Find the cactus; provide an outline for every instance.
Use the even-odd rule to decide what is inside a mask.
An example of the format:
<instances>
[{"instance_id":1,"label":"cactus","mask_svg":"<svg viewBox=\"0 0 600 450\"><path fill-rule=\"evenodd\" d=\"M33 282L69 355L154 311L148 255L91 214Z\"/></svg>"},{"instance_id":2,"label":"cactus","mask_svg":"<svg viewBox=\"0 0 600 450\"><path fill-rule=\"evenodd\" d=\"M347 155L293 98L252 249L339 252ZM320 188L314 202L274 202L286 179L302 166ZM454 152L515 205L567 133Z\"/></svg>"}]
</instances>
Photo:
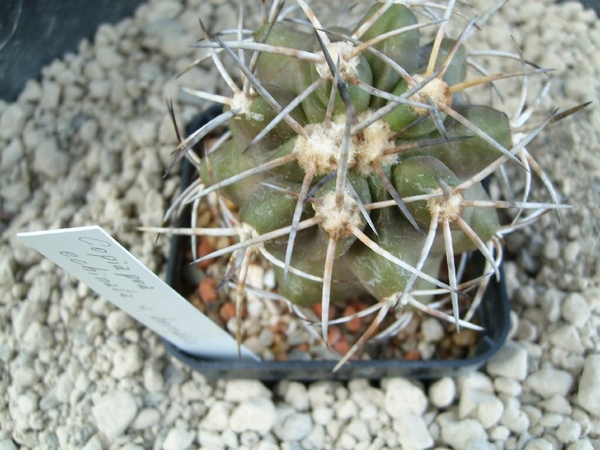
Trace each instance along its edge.
<instances>
[{"instance_id":1,"label":"cactus","mask_svg":"<svg viewBox=\"0 0 600 450\"><path fill-rule=\"evenodd\" d=\"M179 143L172 167L185 155L198 169L201 180L179 198L169 214L183 203L196 203L213 195L220 210L223 229L190 229L181 232L237 237L237 242L196 261L230 253L228 280L236 280L238 312L242 310L246 275L250 262L259 256L269 260L276 270L279 294L289 301L298 315L318 302L322 303L321 332L326 341L329 305L362 294L371 296L373 321L340 364L376 334L386 315L397 317L387 333L399 330L407 313L425 311L462 327L480 329L470 322L472 309L462 316L458 301L469 292L477 304L490 277L499 275L502 236L550 210L562 208L549 181L525 147L547 124L565 115L550 114L544 121L524 132L523 123L530 113L521 104L511 117L494 107L468 102L468 90L477 85L488 85L501 78L543 76L548 72L524 61L519 55L503 55L521 62L521 70L491 75L474 63L480 74L467 78L470 59L464 43L485 20L472 19L455 39L448 36L448 23L453 16L453 2L439 4L439 10L416 1L407 6L393 2L375 2L351 29L335 26L325 28L305 0L296 0L296 7L283 10L283 1L276 0L269 11L264 12L263 25L251 34L243 28L213 35L202 26L207 57L193 64L212 61L233 93L230 97L189 89L190 94L224 105L223 113ZM520 201L490 199L481 181L510 164L523 170L527 185ZM482 275L462 280L464 257L475 250L486 257ZM201 159L189 150L215 129L227 125L227 132ZM537 174L550 193L550 203L535 203L529 200L531 174ZM449 298L452 312L445 312L431 301L444 293ZM497 209L515 209L511 221L501 224ZM240 70L238 77L227 72L224 61ZM432 43L423 43L422 33L432 29ZM301 20L287 20L285 14L300 14Z\"/></svg>"}]
</instances>

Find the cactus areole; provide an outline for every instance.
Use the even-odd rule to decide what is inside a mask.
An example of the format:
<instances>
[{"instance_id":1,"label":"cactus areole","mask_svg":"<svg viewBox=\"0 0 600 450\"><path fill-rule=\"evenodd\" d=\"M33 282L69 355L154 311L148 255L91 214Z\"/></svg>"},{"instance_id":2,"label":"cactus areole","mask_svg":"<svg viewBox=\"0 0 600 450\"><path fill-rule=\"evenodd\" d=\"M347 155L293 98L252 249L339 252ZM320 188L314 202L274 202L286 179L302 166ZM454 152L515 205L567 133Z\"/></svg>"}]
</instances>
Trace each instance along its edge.
<instances>
[{"instance_id":1,"label":"cactus areole","mask_svg":"<svg viewBox=\"0 0 600 450\"><path fill-rule=\"evenodd\" d=\"M523 144L531 136L516 138L508 115L494 108L468 102L468 88L500 78L531 75L541 70L529 66L519 73L485 74L467 79L468 52L464 44L476 29L474 18L457 38L448 37L446 26L452 15L452 2L444 5L437 20L417 1L410 7L392 2L375 3L351 29L324 27L309 6L302 0L297 0L297 10L304 18L293 22L281 16L281 2L275 2L262 27L251 33L240 28L235 39L228 38L234 33L213 34L204 29L202 45L232 91L231 97L189 90L200 97L224 104L223 114L181 142L178 155L189 155L189 148L213 130L226 123L230 131L201 158L194 158L201 178L194 200L216 195L220 199L222 223L239 242L206 257L229 253L231 270L241 303L248 264L263 255L275 266L279 294L297 307L297 312L321 302L323 311L322 330L326 336L329 304L365 294L372 296L375 315L371 329L359 344L373 334L386 314L400 315L417 310L433 312L430 301L447 295L450 307L447 312L433 311L459 327L477 327L462 319L458 299L486 284L488 277L498 273L502 227L497 216L497 208L528 209L530 203L491 200L480 182L507 163L524 166L527 172L532 161ZM477 250L484 254L486 262L482 275L470 280L461 279L460 256ZM224 61L240 69L238 75L228 74ZM537 204L536 209L544 210L557 205ZM422 36L426 28L431 37L428 43Z\"/></svg>"}]
</instances>

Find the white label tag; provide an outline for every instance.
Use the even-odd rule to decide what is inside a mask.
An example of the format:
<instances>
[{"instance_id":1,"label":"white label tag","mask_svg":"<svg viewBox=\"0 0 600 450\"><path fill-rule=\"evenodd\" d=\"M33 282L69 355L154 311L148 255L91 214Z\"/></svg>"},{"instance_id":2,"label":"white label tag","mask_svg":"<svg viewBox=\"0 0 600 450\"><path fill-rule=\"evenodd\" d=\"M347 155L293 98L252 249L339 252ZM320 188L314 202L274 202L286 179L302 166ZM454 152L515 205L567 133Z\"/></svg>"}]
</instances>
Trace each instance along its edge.
<instances>
[{"instance_id":1,"label":"white label tag","mask_svg":"<svg viewBox=\"0 0 600 450\"><path fill-rule=\"evenodd\" d=\"M198 310L151 271L99 226L75 228L25 233L19 233L18 237L59 266L74 276L137 320L181 349L188 353L208 358L233 359L238 357L237 346L234 338ZM240 353L243 358L260 359L243 346Z\"/></svg>"}]
</instances>

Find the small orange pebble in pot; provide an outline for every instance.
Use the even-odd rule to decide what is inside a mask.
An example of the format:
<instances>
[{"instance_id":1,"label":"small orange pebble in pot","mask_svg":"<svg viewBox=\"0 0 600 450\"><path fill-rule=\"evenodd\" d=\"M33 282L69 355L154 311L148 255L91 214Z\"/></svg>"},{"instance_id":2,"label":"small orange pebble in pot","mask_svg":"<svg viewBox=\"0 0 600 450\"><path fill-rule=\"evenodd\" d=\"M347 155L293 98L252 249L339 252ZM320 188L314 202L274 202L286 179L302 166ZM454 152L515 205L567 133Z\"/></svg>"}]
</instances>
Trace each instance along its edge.
<instances>
[{"instance_id":1,"label":"small orange pebble in pot","mask_svg":"<svg viewBox=\"0 0 600 450\"><path fill-rule=\"evenodd\" d=\"M421 356L419 351L415 349L416 350L411 350L406 353L404 359L407 360L412 361L416 361L421 360Z\"/></svg>"},{"instance_id":2,"label":"small orange pebble in pot","mask_svg":"<svg viewBox=\"0 0 600 450\"><path fill-rule=\"evenodd\" d=\"M360 330L362 326L363 322L362 317L355 317L350 320L344 323L347 330L351 332L356 332ZM360 311L353 305L349 305L345 307L343 314L344 317L350 316Z\"/></svg>"},{"instance_id":3,"label":"small orange pebble in pot","mask_svg":"<svg viewBox=\"0 0 600 450\"><path fill-rule=\"evenodd\" d=\"M235 304L231 302L227 302L221 306L220 311L219 309L219 314L222 320L226 323L232 318L236 316L236 311L237 309Z\"/></svg>"},{"instance_id":4,"label":"small orange pebble in pot","mask_svg":"<svg viewBox=\"0 0 600 450\"><path fill-rule=\"evenodd\" d=\"M217 284L214 278L210 277L204 277L200 282L198 288L198 292L202 300L206 303L210 303L216 301L218 298L218 294L216 290Z\"/></svg>"},{"instance_id":5,"label":"small orange pebble in pot","mask_svg":"<svg viewBox=\"0 0 600 450\"><path fill-rule=\"evenodd\" d=\"M320 318L322 313L322 307L321 303L317 303L316 305L312 307L313 312ZM332 320L334 315L334 313L333 308L330 308L328 312L328 316L329 320Z\"/></svg>"},{"instance_id":6,"label":"small orange pebble in pot","mask_svg":"<svg viewBox=\"0 0 600 450\"><path fill-rule=\"evenodd\" d=\"M211 253L215 250L214 246L211 244L207 236L202 236L199 238L198 251L198 257L202 257L207 255ZM212 259L204 260L197 264L198 267L203 270L207 269L215 260L211 258Z\"/></svg>"}]
</instances>

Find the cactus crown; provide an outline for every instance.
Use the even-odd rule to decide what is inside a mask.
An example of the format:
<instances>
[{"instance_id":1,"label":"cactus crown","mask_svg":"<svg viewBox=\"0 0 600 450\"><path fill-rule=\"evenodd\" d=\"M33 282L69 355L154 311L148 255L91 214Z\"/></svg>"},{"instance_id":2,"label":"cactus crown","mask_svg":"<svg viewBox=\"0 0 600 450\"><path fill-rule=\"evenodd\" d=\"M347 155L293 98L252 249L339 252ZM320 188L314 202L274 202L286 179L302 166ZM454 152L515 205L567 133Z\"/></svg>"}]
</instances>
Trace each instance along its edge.
<instances>
[{"instance_id":1,"label":"cactus crown","mask_svg":"<svg viewBox=\"0 0 600 450\"><path fill-rule=\"evenodd\" d=\"M391 1L374 3L352 29L323 26L305 0L297 0L293 8L283 10L283 1L275 0L257 31L236 30L214 34L205 29L201 46L207 49L206 60L212 61L233 93L228 97L189 89L194 96L224 104L224 113L179 143L177 160L185 155L197 166L201 181L177 200L175 207L215 195L224 226L223 235L239 236L239 242L200 259L231 253L230 272L236 276L238 302L242 302L248 264L261 254L275 265L280 293L302 317L306 307L321 301L323 337L327 336L329 304L362 293L372 295L374 321L343 361L374 334L388 312L397 314L397 321L386 333L397 330L412 311L428 311L461 327L471 327L472 309L461 318L459 296L473 290L476 305L490 276L498 275L502 236L559 205L552 186L525 147L553 117L524 133L522 121L529 114L521 104L511 118L492 107L468 103L466 90L501 78L538 76L546 72L527 63L518 55L503 55L522 62L522 70L491 75L471 60L464 43L485 20L472 19L457 38L448 37L448 23L453 17L454 1L439 3L435 9L427 2L410 2L410 7ZM521 200L491 200L480 181L510 163L523 169L528 183ZM474 279L462 280L462 255L479 250L487 260L482 274ZM189 151L196 143L225 123L230 129L201 159ZM554 200L546 205L528 201L531 171L539 175ZM449 297L453 312L447 313L430 303L434 294ZM509 208L516 210L510 223L500 224L496 209ZM435 29L432 43L422 43L421 30ZM239 69L238 84L225 68L224 61ZM468 65L481 72L467 80ZM440 266L447 268L447 279L439 279ZM290 20L286 14L297 14L301 19ZM228 206L232 201L238 209L234 212Z\"/></svg>"}]
</instances>

